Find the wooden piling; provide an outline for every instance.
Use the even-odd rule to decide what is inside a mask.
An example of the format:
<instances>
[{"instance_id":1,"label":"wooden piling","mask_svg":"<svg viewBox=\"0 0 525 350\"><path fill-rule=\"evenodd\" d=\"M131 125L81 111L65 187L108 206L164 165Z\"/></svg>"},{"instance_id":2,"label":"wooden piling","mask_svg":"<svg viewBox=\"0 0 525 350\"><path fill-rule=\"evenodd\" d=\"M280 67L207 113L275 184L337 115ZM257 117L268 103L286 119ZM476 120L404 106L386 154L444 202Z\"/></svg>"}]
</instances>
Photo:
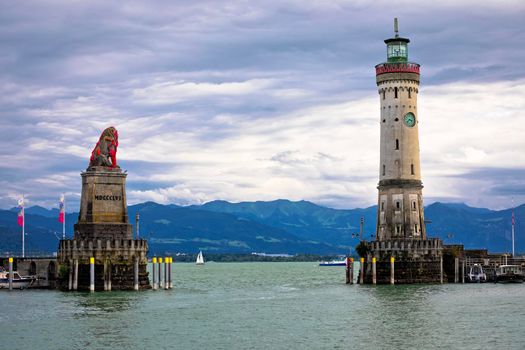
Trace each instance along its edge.
<instances>
[{"instance_id":1,"label":"wooden piling","mask_svg":"<svg viewBox=\"0 0 525 350\"><path fill-rule=\"evenodd\" d=\"M69 261L69 273L68 286L68 290L71 291L72 289L73 281L73 277L74 265L70 259Z\"/></svg>"},{"instance_id":2,"label":"wooden piling","mask_svg":"<svg viewBox=\"0 0 525 350\"><path fill-rule=\"evenodd\" d=\"M454 260L454 283L458 283L459 279L459 258L456 257Z\"/></svg>"},{"instance_id":3,"label":"wooden piling","mask_svg":"<svg viewBox=\"0 0 525 350\"><path fill-rule=\"evenodd\" d=\"M171 289L173 288L172 275L172 266L173 260L171 256L169 259L169 267L168 271L169 283L169 289Z\"/></svg>"},{"instance_id":4,"label":"wooden piling","mask_svg":"<svg viewBox=\"0 0 525 350\"><path fill-rule=\"evenodd\" d=\"M111 261L108 261L108 275L107 290L110 291L112 290L112 268Z\"/></svg>"},{"instance_id":5,"label":"wooden piling","mask_svg":"<svg viewBox=\"0 0 525 350\"><path fill-rule=\"evenodd\" d=\"M107 276L108 276L107 260L105 261L104 262L103 273L104 287L104 291L107 291L108 289L108 280Z\"/></svg>"},{"instance_id":6,"label":"wooden piling","mask_svg":"<svg viewBox=\"0 0 525 350\"><path fill-rule=\"evenodd\" d=\"M364 283L364 259L362 256L360 259L360 276L359 283L362 284Z\"/></svg>"},{"instance_id":7,"label":"wooden piling","mask_svg":"<svg viewBox=\"0 0 525 350\"><path fill-rule=\"evenodd\" d=\"M462 264L461 283L465 283L465 260L462 260Z\"/></svg>"},{"instance_id":8,"label":"wooden piling","mask_svg":"<svg viewBox=\"0 0 525 350\"><path fill-rule=\"evenodd\" d=\"M95 259L94 257L90 257L90 291L93 292L95 291Z\"/></svg>"},{"instance_id":9,"label":"wooden piling","mask_svg":"<svg viewBox=\"0 0 525 350\"><path fill-rule=\"evenodd\" d=\"M159 266L158 271L158 275L159 289L163 289L162 273L163 259L164 258L160 257L158 258Z\"/></svg>"},{"instance_id":10,"label":"wooden piling","mask_svg":"<svg viewBox=\"0 0 525 350\"><path fill-rule=\"evenodd\" d=\"M395 270L394 272L395 265L394 267L395 262L395 258L392 256L390 259L390 284L394 285L395 281Z\"/></svg>"},{"instance_id":11,"label":"wooden piling","mask_svg":"<svg viewBox=\"0 0 525 350\"><path fill-rule=\"evenodd\" d=\"M12 290L13 284L13 258L11 257L8 258L9 268L9 290Z\"/></svg>"},{"instance_id":12,"label":"wooden piling","mask_svg":"<svg viewBox=\"0 0 525 350\"><path fill-rule=\"evenodd\" d=\"M346 269L345 273L346 279L346 284L350 284L350 259L348 256L346 259Z\"/></svg>"},{"instance_id":13,"label":"wooden piling","mask_svg":"<svg viewBox=\"0 0 525 350\"><path fill-rule=\"evenodd\" d=\"M442 285L443 281L443 258L441 255L440 260L440 282Z\"/></svg>"},{"instance_id":14,"label":"wooden piling","mask_svg":"<svg viewBox=\"0 0 525 350\"><path fill-rule=\"evenodd\" d=\"M354 281L354 258L350 258L350 284L353 284L354 283L353 279Z\"/></svg>"},{"instance_id":15,"label":"wooden piling","mask_svg":"<svg viewBox=\"0 0 525 350\"><path fill-rule=\"evenodd\" d=\"M157 290L158 287L157 282L157 271L156 273L157 265L157 258L155 257L154 256L152 260L153 270L153 274L152 272L153 278L153 290Z\"/></svg>"},{"instance_id":16,"label":"wooden piling","mask_svg":"<svg viewBox=\"0 0 525 350\"><path fill-rule=\"evenodd\" d=\"M78 290L78 259L74 259L74 267L73 284L73 290L76 291Z\"/></svg>"},{"instance_id":17,"label":"wooden piling","mask_svg":"<svg viewBox=\"0 0 525 350\"><path fill-rule=\"evenodd\" d=\"M372 259L372 281L373 285L376 285L377 281L376 268L376 259L374 256Z\"/></svg>"},{"instance_id":18,"label":"wooden piling","mask_svg":"<svg viewBox=\"0 0 525 350\"><path fill-rule=\"evenodd\" d=\"M169 259L169 257L167 257L165 258L164 269L164 288L165 290L169 289L168 272L167 274Z\"/></svg>"},{"instance_id":19,"label":"wooden piling","mask_svg":"<svg viewBox=\"0 0 525 350\"><path fill-rule=\"evenodd\" d=\"M137 257L135 257L134 262L134 290L138 291L139 289L139 258Z\"/></svg>"}]
</instances>

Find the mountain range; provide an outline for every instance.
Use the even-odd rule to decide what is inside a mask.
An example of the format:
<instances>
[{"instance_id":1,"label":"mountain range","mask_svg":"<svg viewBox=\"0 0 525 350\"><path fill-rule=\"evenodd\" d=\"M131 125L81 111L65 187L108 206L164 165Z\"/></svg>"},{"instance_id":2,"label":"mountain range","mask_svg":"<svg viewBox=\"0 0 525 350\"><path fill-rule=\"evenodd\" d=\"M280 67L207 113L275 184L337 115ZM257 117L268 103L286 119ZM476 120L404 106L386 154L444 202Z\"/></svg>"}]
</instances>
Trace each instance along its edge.
<instances>
[{"instance_id":1,"label":"mountain range","mask_svg":"<svg viewBox=\"0 0 525 350\"><path fill-rule=\"evenodd\" d=\"M307 201L296 201L282 200L233 203L218 200L201 205L183 207L171 204L165 205L149 202L128 206L129 222L133 224L136 213L140 213L140 237L149 239L150 253L160 254L181 252L194 253L199 250L216 253L249 253L254 252L277 253L344 254L350 252L358 242L360 218L364 218L363 239L373 239L376 221L376 206L346 210L323 207ZM475 208L462 204L437 202L425 207L428 237L440 237L446 244L460 243L471 249L484 248L498 252L511 251L511 209L498 211L482 208ZM56 251L62 232L61 224L57 220L59 210L33 206L26 209L26 253L48 254ZM0 252L19 252L21 248L20 230L16 218L17 214L14 208L10 210L0 210ZM520 219L525 217L525 204L515 208L516 224L516 252L525 251L525 227ZM72 237L74 224L77 220L79 213L67 213L66 218L67 237Z\"/></svg>"}]
</instances>

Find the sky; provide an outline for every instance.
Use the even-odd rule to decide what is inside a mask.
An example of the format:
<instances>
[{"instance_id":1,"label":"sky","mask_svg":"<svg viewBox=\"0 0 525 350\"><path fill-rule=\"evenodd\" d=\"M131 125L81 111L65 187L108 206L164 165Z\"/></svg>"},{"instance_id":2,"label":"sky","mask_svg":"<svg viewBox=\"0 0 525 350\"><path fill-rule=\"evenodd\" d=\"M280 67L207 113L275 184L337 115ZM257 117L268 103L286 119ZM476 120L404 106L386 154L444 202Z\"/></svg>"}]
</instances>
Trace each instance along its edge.
<instances>
[{"instance_id":1,"label":"sky","mask_svg":"<svg viewBox=\"0 0 525 350\"><path fill-rule=\"evenodd\" d=\"M418 98L419 134L425 205L436 201L461 203L500 210L525 201L525 1L512 1L274 1L16 1L0 0L0 208L13 208L23 193L27 204L56 207L60 193L65 193L69 211L79 208L82 171L86 169L91 151L105 127L114 126L119 130L118 164L127 171L128 204L150 201L188 205L219 199L235 202L278 199L307 200L333 208L369 207L377 202L380 113L374 66L386 60L385 40L393 35L393 17L398 17L401 36L410 38L409 60L421 64L421 82Z\"/></svg>"}]
</instances>

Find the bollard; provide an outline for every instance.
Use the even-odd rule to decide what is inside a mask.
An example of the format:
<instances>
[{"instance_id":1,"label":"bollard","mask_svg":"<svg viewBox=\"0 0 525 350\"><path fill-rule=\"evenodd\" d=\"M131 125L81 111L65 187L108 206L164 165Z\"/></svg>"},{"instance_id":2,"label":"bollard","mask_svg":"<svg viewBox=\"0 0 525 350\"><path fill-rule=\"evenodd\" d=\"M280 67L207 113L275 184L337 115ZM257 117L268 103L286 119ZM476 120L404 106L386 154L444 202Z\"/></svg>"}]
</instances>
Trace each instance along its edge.
<instances>
[{"instance_id":1,"label":"bollard","mask_svg":"<svg viewBox=\"0 0 525 350\"><path fill-rule=\"evenodd\" d=\"M353 279L354 275L354 258L350 258L350 284L353 284L354 283Z\"/></svg>"},{"instance_id":2,"label":"bollard","mask_svg":"<svg viewBox=\"0 0 525 350\"><path fill-rule=\"evenodd\" d=\"M350 259L348 256L346 259L346 284L350 284Z\"/></svg>"},{"instance_id":3,"label":"bollard","mask_svg":"<svg viewBox=\"0 0 525 350\"><path fill-rule=\"evenodd\" d=\"M95 291L95 259L94 257L90 257L90 291L93 292Z\"/></svg>"},{"instance_id":4,"label":"bollard","mask_svg":"<svg viewBox=\"0 0 525 350\"><path fill-rule=\"evenodd\" d=\"M363 284L364 280L364 259L362 256L360 259L360 279L359 283L362 284Z\"/></svg>"},{"instance_id":5,"label":"bollard","mask_svg":"<svg viewBox=\"0 0 525 350\"><path fill-rule=\"evenodd\" d=\"M77 291L78 287L78 259L75 259L74 262L74 268L73 285L73 290L76 291Z\"/></svg>"},{"instance_id":6,"label":"bollard","mask_svg":"<svg viewBox=\"0 0 525 350\"><path fill-rule=\"evenodd\" d=\"M13 282L13 258L11 257L10 256L8 260L9 264L9 290L12 290Z\"/></svg>"},{"instance_id":7,"label":"bollard","mask_svg":"<svg viewBox=\"0 0 525 350\"><path fill-rule=\"evenodd\" d=\"M465 283L465 260L462 260L461 263L461 283Z\"/></svg>"},{"instance_id":8,"label":"bollard","mask_svg":"<svg viewBox=\"0 0 525 350\"><path fill-rule=\"evenodd\" d=\"M104 287L104 291L107 291L108 289L108 277L107 279L108 271L107 261L108 260L104 261L103 270L103 275Z\"/></svg>"},{"instance_id":9,"label":"bollard","mask_svg":"<svg viewBox=\"0 0 525 350\"><path fill-rule=\"evenodd\" d=\"M454 261L454 283L458 283L459 275L459 258L455 258Z\"/></svg>"},{"instance_id":10,"label":"bollard","mask_svg":"<svg viewBox=\"0 0 525 350\"><path fill-rule=\"evenodd\" d=\"M376 277L376 259L374 256L372 259L372 275L373 273L372 279L372 283L375 285L377 281Z\"/></svg>"},{"instance_id":11,"label":"bollard","mask_svg":"<svg viewBox=\"0 0 525 350\"><path fill-rule=\"evenodd\" d=\"M158 287L157 282L157 275L156 271L157 259L156 257L153 257L152 261L153 269L153 290L157 290Z\"/></svg>"},{"instance_id":12,"label":"bollard","mask_svg":"<svg viewBox=\"0 0 525 350\"><path fill-rule=\"evenodd\" d=\"M71 264L71 260L69 260L69 275L68 286L68 290L70 291L72 290L73 280L73 272L74 268L72 262Z\"/></svg>"},{"instance_id":13,"label":"bollard","mask_svg":"<svg viewBox=\"0 0 525 350\"><path fill-rule=\"evenodd\" d=\"M168 272L169 280L169 288L171 289L173 288L172 275L172 266L173 260L171 256L169 259L169 274Z\"/></svg>"},{"instance_id":14,"label":"bollard","mask_svg":"<svg viewBox=\"0 0 525 350\"><path fill-rule=\"evenodd\" d=\"M169 289L168 275L167 271L168 269L169 257L167 257L163 260L165 260L164 267L164 288L165 290Z\"/></svg>"},{"instance_id":15,"label":"bollard","mask_svg":"<svg viewBox=\"0 0 525 350\"><path fill-rule=\"evenodd\" d=\"M394 268L395 268L394 264L395 262L395 258L392 256L390 259L390 270L391 268L390 275L390 284L394 285L395 283L395 272Z\"/></svg>"},{"instance_id":16,"label":"bollard","mask_svg":"<svg viewBox=\"0 0 525 350\"><path fill-rule=\"evenodd\" d=\"M164 258L160 258L162 257L158 258L159 265L158 268L158 277L159 289L163 289L162 273L163 259Z\"/></svg>"},{"instance_id":17,"label":"bollard","mask_svg":"<svg viewBox=\"0 0 525 350\"><path fill-rule=\"evenodd\" d=\"M440 283L443 284L443 258L441 255L440 260Z\"/></svg>"},{"instance_id":18,"label":"bollard","mask_svg":"<svg viewBox=\"0 0 525 350\"><path fill-rule=\"evenodd\" d=\"M134 266L134 290L138 291L139 289L139 258L137 257L135 257Z\"/></svg>"}]
</instances>

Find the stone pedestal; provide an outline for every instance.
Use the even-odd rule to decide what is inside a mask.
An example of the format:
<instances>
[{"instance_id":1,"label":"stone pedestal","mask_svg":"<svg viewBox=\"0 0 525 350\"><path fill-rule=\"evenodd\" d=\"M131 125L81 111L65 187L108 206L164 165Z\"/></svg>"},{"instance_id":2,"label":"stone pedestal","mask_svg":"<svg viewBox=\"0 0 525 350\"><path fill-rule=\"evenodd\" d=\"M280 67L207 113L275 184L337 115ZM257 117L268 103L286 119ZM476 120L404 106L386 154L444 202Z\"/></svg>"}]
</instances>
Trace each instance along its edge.
<instances>
[{"instance_id":1,"label":"stone pedestal","mask_svg":"<svg viewBox=\"0 0 525 350\"><path fill-rule=\"evenodd\" d=\"M368 284L373 284L373 272L372 259L376 258L376 280L377 284L392 284L391 267L391 257L394 257L394 284L400 284L423 283L440 283L441 279L441 260L443 256L443 245L442 241L438 239L414 240L401 239L399 240L375 241L367 244L368 251L365 259L363 273L363 283Z\"/></svg>"},{"instance_id":2,"label":"stone pedestal","mask_svg":"<svg viewBox=\"0 0 525 350\"><path fill-rule=\"evenodd\" d=\"M61 282L60 286L64 289L68 289L69 270L73 272L73 279L78 281L78 290L88 290L90 283L90 259L94 257L95 285L95 290L133 290L136 286L136 261L138 261L138 281L139 289L145 289L150 288L147 270L147 260L148 244L146 240L135 240L132 236L132 228L128 221L125 184L127 174L122 172L119 168L97 167L89 167L82 175L82 192L80 209L78 221L74 226L74 240L61 240L59 245L58 258L61 274ZM75 267L78 262L78 273Z\"/></svg>"}]
</instances>

